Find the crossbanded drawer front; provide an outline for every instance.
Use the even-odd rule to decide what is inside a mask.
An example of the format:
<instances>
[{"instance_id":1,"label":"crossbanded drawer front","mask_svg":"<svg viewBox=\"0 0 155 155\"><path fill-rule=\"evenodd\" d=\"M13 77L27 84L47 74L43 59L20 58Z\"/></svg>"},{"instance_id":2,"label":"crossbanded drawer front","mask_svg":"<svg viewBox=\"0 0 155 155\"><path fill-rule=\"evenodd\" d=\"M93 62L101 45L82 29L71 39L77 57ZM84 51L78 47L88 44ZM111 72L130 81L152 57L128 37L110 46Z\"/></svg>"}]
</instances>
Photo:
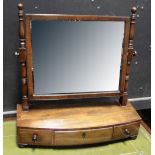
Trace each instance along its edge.
<instances>
[{"instance_id":1,"label":"crossbanded drawer front","mask_svg":"<svg viewBox=\"0 0 155 155\"><path fill-rule=\"evenodd\" d=\"M73 131L75 130L65 131L55 131L55 145L75 145L86 144L97 143L101 142L108 141L112 140L112 135L113 129L112 127L108 127L108 128L95 129L85 130L77 130Z\"/></svg>"},{"instance_id":2,"label":"crossbanded drawer front","mask_svg":"<svg viewBox=\"0 0 155 155\"><path fill-rule=\"evenodd\" d=\"M134 123L122 125L118 125L114 126L113 140L114 139L120 139L129 138L133 138L137 136L140 125L140 123L138 122L136 123Z\"/></svg>"},{"instance_id":3,"label":"crossbanded drawer front","mask_svg":"<svg viewBox=\"0 0 155 155\"><path fill-rule=\"evenodd\" d=\"M18 129L18 143L32 145L52 145L53 143L53 136L54 138L53 131L51 130L46 130L36 129L38 130L32 129Z\"/></svg>"}]
</instances>

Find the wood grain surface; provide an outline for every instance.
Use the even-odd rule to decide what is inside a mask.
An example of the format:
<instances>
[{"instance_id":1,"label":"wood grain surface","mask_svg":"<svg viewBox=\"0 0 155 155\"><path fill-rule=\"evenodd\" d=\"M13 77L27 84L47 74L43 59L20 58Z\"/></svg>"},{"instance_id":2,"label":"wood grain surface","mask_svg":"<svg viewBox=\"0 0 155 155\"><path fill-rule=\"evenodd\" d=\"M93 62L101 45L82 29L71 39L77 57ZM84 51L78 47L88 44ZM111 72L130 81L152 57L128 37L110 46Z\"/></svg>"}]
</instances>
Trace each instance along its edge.
<instances>
[{"instance_id":1,"label":"wood grain surface","mask_svg":"<svg viewBox=\"0 0 155 155\"><path fill-rule=\"evenodd\" d=\"M17 126L19 127L36 128L49 128L57 130L61 129L65 130L72 129L95 128L109 126L119 124L127 123L140 120L140 117L130 103L127 104L127 106L122 106L115 104L103 105L105 104L95 106L95 102L93 106L84 106L81 102L81 104L73 106L71 105L69 106L67 105L60 108L55 107L47 108L41 108L30 109L29 112L22 111L21 107L18 103L17 110Z\"/></svg>"},{"instance_id":2,"label":"wood grain surface","mask_svg":"<svg viewBox=\"0 0 155 155\"><path fill-rule=\"evenodd\" d=\"M84 104L74 105L63 105L60 109L60 106L50 106L52 107L30 109L28 112L23 111L21 106L22 105L18 104L17 109L17 130L18 144L23 145L27 144L28 145L54 146L79 145L97 143L129 138L134 138L137 136L141 120L140 116L137 113L129 102L126 106L122 106L115 104L104 105L92 104L95 106L84 106ZM33 141L33 136L36 135L38 140Z\"/></svg>"}]
</instances>

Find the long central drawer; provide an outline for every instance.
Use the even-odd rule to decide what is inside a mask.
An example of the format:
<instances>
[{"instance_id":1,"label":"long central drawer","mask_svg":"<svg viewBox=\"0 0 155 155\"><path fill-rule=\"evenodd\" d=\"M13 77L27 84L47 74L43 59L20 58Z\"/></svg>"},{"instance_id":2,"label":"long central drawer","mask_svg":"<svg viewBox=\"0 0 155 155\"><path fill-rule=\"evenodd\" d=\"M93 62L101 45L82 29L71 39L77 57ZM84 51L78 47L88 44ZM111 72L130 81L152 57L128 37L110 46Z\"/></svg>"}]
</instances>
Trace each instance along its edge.
<instances>
[{"instance_id":1,"label":"long central drawer","mask_svg":"<svg viewBox=\"0 0 155 155\"><path fill-rule=\"evenodd\" d=\"M109 128L92 129L88 130L77 130L73 131L75 130L65 131L55 131L55 145L75 145L86 144L97 143L101 142L110 141L112 138L113 128L111 127L107 127Z\"/></svg>"}]
</instances>

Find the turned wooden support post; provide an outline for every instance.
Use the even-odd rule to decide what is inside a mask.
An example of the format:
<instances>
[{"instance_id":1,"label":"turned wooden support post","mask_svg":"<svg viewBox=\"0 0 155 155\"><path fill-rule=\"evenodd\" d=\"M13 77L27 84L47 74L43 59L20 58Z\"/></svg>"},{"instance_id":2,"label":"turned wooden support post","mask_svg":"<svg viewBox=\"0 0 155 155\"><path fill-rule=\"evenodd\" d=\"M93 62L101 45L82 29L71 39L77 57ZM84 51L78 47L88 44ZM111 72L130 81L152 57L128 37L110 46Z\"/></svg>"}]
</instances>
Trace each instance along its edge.
<instances>
[{"instance_id":1,"label":"turned wooden support post","mask_svg":"<svg viewBox=\"0 0 155 155\"><path fill-rule=\"evenodd\" d=\"M132 7L131 11L132 13L130 22L130 26L129 39L128 47L127 62L126 76L125 83L124 92L122 97L120 97L120 102L122 105L126 105L127 103L128 95L127 90L128 92L128 82L129 78L130 70L131 61L134 55L135 57L136 53L133 47L133 43L135 28L135 21L137 9L136 7Z\"/></svg>"},{"instance_id":2,"label":"turned wooden support post","mask_svg":"<svg viewBox=\"0 0 155 155\"><path fill-rule=\"evenodd\" d=\"M25 34L24 23L24 19L23 4L19 3L18 6L18 10L19 10L18 14L19 18L19 37L20 43L19 52L20 58L21 68L22 84L22 106L23 110L27 110L25 111L29 110L28 99L27 92L28 94L27 89L27 81L26 66L26 55L25 40Z\"/></svg>"}]
</instances>

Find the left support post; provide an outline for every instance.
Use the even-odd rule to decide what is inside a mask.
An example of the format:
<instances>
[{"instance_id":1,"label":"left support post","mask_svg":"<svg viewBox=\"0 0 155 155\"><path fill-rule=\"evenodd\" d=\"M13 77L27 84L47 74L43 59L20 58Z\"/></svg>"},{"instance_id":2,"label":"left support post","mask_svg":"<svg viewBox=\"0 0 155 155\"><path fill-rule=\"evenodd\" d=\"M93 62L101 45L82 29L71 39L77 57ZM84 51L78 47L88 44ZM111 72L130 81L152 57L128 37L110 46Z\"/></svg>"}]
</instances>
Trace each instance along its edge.
<instances>
[{"instance_id":1,"label":"left support post","mask_svg":"<svg viewBox=\"0 0 155 155\"><path fill-rule=\"evenodd\" d=\"M26 54L25 39L25 34L24 19L24 13L23 8L24 8L23 4L19 3L18 6L18 8L19 12L18 10L19 22L19 38L20 42L19 53L20 57L21 69L22 85L22 107L24 111L28 111L29 110L28 97L27 81L26 60Z\"/></svg>"}]
</instances>

